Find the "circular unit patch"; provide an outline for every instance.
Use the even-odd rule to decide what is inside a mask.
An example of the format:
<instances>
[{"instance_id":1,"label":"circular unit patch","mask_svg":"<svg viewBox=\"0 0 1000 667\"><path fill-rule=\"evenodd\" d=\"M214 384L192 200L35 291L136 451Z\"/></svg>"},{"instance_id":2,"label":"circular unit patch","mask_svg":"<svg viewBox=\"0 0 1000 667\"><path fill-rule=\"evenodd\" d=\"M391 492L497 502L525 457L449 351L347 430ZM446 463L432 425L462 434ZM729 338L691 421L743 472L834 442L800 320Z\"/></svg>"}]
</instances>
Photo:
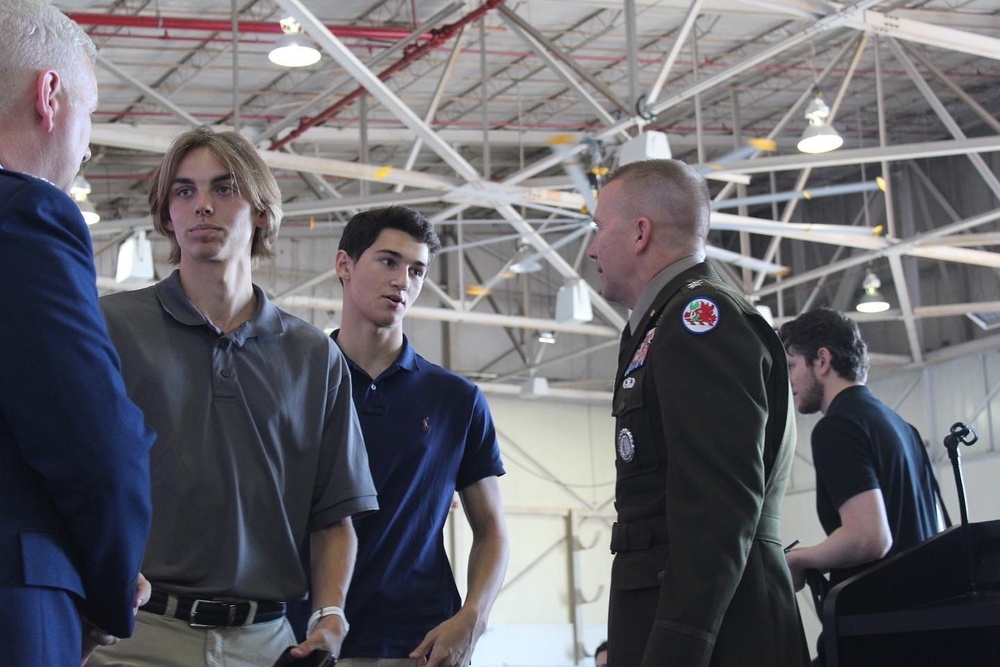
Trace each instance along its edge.
<instances>
[{"instance_id":1,"label":"circular unit patch","mask_svg":"<svg viewBox=\"0 0 1000 667\"><path fill-rule=\"evenodd\" d=\"M687 330L696 334L701 334L709 332L719 324L720 314L717 304L708 298L698 297L689 302L682 312L682 323Z\"/></svg>"}]
</instances>

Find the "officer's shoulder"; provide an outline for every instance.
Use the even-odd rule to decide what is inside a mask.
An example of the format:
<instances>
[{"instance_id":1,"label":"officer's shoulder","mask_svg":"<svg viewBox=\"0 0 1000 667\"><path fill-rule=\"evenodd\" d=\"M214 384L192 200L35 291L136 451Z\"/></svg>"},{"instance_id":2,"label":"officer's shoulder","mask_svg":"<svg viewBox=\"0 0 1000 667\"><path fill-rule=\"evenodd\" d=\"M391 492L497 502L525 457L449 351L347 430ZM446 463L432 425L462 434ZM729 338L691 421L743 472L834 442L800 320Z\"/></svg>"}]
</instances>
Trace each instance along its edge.
<instances>
[{"instance_id":1,"label":"officer's shoulder","mask_svg":"<svg viewBox=\"0 0 1000 667\"><path fill-rule=\"evenodd\" d=\"M740 295L727 286L716 281L699 278L694 278L684 282L674 294L660 316L658 324L673 328L682 328L690 333L707 333L718 328L723 321L736 317L741 320L747 312L748 307L752 309Z\"/></svg>"},{"instance_id":2,"label":"officer's shoulder","mask_svg":"<svg viewBox=\"0 0 1000 667\"><path fill-rule=\"evenodd\" d=\"M671 299L674 306L684 308L697 307L697 303L703 301L709 301L717 307L740 309L744 300L732 289L720 282L701 278L696 278L685 281Z\"/></svg>"}]
</instances>

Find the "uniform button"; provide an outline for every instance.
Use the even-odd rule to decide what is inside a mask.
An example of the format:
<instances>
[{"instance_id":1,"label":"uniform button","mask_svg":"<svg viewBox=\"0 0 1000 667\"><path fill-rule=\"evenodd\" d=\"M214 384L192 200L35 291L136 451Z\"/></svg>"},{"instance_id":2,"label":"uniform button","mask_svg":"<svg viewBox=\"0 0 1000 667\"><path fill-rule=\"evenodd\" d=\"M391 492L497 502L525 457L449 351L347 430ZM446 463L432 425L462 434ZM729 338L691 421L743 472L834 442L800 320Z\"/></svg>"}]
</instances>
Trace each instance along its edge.
<instances>
[{"instance_id":1,"label":"uniform button","mask_svg":"<svg viewBox=\"0 0 1000 667\"><path fill-rule=\"evenodd\" d=\"M218 345L219 349L223 350L227 350L230 346L231 342L229 339L223 339L219 341Z\"/></svg>"},{"instance_id":2,"label":"uniform button","mask_svg":"<svg viewBox=\"0 0 1000 667\"><path fill-rule=\"evenodd\" d=\"M376 390L376 384L372 383L370 387L372 390Z\"/></svg>"},{"instance_id":3,"label":"uniform button","mask_svg":"<svg viewBox=\"0 0 1000 667\"><path fill-rule=\"evenodd\" d=\"M223 369L220 373L222 377L227 378L231 377L231 371L227 369Z\"/></svg>"}]
</instances>

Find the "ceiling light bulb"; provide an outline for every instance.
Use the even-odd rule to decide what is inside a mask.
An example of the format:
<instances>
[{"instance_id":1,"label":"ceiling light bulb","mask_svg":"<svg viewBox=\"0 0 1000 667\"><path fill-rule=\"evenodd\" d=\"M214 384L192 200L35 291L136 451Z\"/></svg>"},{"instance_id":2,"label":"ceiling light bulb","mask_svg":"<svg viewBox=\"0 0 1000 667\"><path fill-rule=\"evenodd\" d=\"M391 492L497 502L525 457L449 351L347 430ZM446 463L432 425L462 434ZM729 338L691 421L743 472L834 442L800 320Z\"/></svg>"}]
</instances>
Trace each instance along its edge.
<instances>
[{"instance_id":1,"label":"ceiling light bulb","mask_svg":"<svg viewBox=\"0 0 1000 667\"><path fill-rule=\"evenodd\" d=\"M843 139L835 129L829 125L825 125L819 126L810 124L806 129L797 145L798 150L803 153L814 154L829 152L843 146Z\"/></svg>"},{"instance_id":2,"label":"ceiling light bulb","mask_svg":"<svg viewBox=\"0 0 1000 667\"><path fill-rule=\"evenodd\" d=\"M287 34L278 38L275 47L269 54L269 60L278 65L286 67L302 67L314 64L320 60L321 56L319 51L305 42L304 38L296 34Z\"/></svg>"},{"instance_id":3,"label":"ceiling light bulb","mask_svg":"<svg viewBox=\"0 0 1000 667\"><path fill-rule=\"evenodd\" d=\"M842 146L844 141L834 127L827 122L831 111L819 94L807 106L804 116L810 122L797 145L798 150L805 153L813 154L829 152Z\"/></svg>"},{"instance_id":4,"label":"ceiling light bulb","mask_svg":"<svg viewBox=\"0 0 1000 667\"><path fill-rule=\"evenodd\" d=\"M91 185L85 178L82 173L78 173L74 179L73 183L70 189L70 195L77 201L81 201L86 200L92 189Z\"/></svg>"},{"instance_id":5,"label":"ceiling light bulb","mask_svg":"<svg viewBox=\"0 0 1000 667\"><path fill-rule=\"evenodd\" d=\"M534 252L532 247L526 244L523 244L518 247L514 257L508 267L508 270L516 274L533 273L543 270L543 266L538 260L538 253Z\"/></svg>"},{"instance_id":6,"label":"ceiling light bulb","mask_svg":"<svg viewBox=\"0 0 1000 667\"><path fill-rule=\"evenodd\" d=\"M857 311L863 313L879 313L887 311L891 306L880 293L877 291L872 294L866 292L859 301L856 307Z\"/></svg>"},{"instance_id":7,"label":"ceiling light bulb","mask_svg":"<svg viewBox=\"0 0 1000 667\"><path fill-rule=\"evenodd\" d=\"M881 282L877 275L871 269L867 269L861 285L864 293L856 306L856 311L864 313L877 313L884 312L890 308L890 304L888 302L879 290L881 286Z\"/></svg>"},{"instance_id":8,"label":"ceiling light bulb","mask_svg":"<svg viewBox=\"0 0 1000 667\"><path fill-rule=\"evenodd\" d=\"M97 212L92 202L91 202L85 198L82 200L78 200L77 204L81 211L83 218L88 226L98 223L101 219L100 215Z\"/></svg>"},{"instance_id":9,"label":"ceiling light bulb","mask_svg":"<svg viewBox=\"0 0 1000 667\"><path fill-rule=\"evenodd\" d=\"M320 60L321 56L320 52L310 44L301 32L301 26L294 18L290 17L280 20L280 25L284 34L276 40L275 47L269 54L269 60L278 65L288 67L302 67L314 64Z\"/></svg>"}]
</instances>

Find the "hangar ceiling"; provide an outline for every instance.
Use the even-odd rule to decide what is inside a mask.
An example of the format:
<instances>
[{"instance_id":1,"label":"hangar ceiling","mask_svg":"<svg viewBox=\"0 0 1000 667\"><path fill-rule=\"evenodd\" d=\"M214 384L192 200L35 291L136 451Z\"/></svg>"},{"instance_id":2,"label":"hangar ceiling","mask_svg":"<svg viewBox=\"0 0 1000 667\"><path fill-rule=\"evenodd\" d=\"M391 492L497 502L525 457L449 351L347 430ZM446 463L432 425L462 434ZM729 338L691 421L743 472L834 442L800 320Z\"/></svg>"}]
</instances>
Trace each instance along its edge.
<instances>
[{"instance_id":1,"label":"hangar ceiling","mask_svg":"<svg viewBox=\"0 0 1000 667\"><path fill-rule=\"evenodd\" d=\"M779 321L815 304L853 310L866 269L876 272L892 307L884 313L858 316L878 364L913 365L1000 346L997 331L985 328L1000 309L1000 85L1000 11L995 0L866 0L846 4L813 0L110 0L54 0L96 41L101 97L93 128L93 158L83 170L102 221L92 227L102 290L123 289L114 279L117 247L135 230L151 228L145 207L146 182L173 135L194 124L234 127L257 143L278 175L287 210L277 258L260 282L283 306L320 326L337 317L340 291L331 264L342 224L356 210L398 203L416 207L434 220L447 245L410 317L436 329L435 349L423 352L485 385L511 393L530 377L547 376L552 396L571 398L609 390L618 333L627 313L598 296L599 283L585 252L591 233L579 173L615 167L621 145L642 132L665 132L673 155L706 169L715 201L711 259L724 276ZM324 55L316 65L295 69L276 66L266 58L286 16L295 17ZM807 106L820 93L845 144L831 153L808 155L796 150ZM566 285L586 293L594 313L589 322L556 320L557 292ZM510 273L514 255L522 246L543 265L536 273ZM167 272L165 243L153 240L158 274ZM535 341L541 329L557 333L554 346ZM769 152L749 145L762 137L776 142Z\"/></svg>"}]
</instances>

